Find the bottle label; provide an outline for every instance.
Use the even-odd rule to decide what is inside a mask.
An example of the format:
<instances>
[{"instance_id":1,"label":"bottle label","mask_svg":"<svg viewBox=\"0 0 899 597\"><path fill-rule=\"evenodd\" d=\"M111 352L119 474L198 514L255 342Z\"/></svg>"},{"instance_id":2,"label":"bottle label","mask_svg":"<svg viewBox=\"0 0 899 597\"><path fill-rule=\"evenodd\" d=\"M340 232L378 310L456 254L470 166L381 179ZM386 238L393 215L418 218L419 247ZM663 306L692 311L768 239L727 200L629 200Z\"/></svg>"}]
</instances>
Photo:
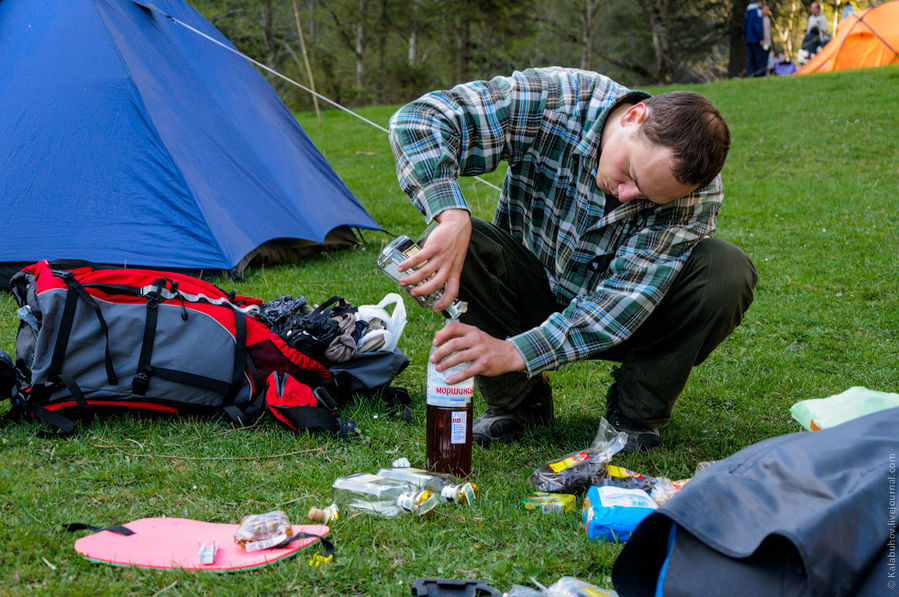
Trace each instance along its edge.
<instances>
[{"instance_id":1,"label":"bottle label","mask_svg":"<svg viewBox=\"0 0 899 597\"><path fill-rule=\"evenodd\" d=\"M632 471L623 467L612 465L608 465L608 472L612 478L627 478L644 479L643 475Z\"/></svg>"},{"instance_id":2,"label":"bottle label","mask_svg":"<svg viewBox=\"0 0 899 597\"><path fill-rule=\"evenodd\" d=\"M451 444L462 444L466 443L467 419L467 411L452 411L451 434Z\"/></svg>"},{"instance_id":3,"label":"bottle label","mask_svg":"<svg viewBox=\"0 0 899 597\"><path fill-rule=\"evenodd\" d=\"M443 372L437 372L429 363L429 374L426 401L428 405L448 407L464 407L471 403L474 391L473 380L472 378L453 385L446 384L445 379L454 373L467 367L469 363L463 363Z\"/></svg>"},{"instance_id":4,"label":"bottle label","mask_svg":"<svg viewBox=\"0 0 899 597\"><path fill-rule=\"evenodd\" d=\"M588 453L583 451L556 462L549 463L549 466L552 471L557 473L581 462L588 460L590 457Z\"/></svg>"},{"instance_id":5,"label":"bottle label","mask_svg":"<svg viewBox=\"0 0 899 597\"><path fill-rule=\"evenodd\" d=\"M416 508L416 492L407 492L402 494L398 497L396 502L399 507L405 511L409 512L413 512Z\"/></svg>"}]
</instances>

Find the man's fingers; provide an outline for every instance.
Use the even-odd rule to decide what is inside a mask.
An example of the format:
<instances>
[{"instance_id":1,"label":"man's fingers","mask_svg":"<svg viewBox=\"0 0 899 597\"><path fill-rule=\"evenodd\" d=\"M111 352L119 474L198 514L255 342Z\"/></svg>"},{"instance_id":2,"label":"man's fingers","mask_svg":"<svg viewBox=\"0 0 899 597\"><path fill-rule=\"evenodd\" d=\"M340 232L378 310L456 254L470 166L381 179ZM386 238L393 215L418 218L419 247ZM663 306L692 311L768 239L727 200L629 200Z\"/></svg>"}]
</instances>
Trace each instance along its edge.
<instances>
[{"instance_id":1,"label":"man's fingers","mask_svg":"<svg viewBox=\"0 0 899 597\"><path fill-rule=\"evenodd\" d=\"M428 247L427 245L403 261L397 264L397 268L401 271L417 266L421 265L433 258L437 252L432 248Z\"/></svg>"},{"instance_id":2,"label":"man's fingers","mask_svg":"<svg viewBox=\"0 0 899 597\"><path fill-rule=\"evenodd\" d=\"M460 352L465 350L462 340L458 338L453 338L441 343L431 356L431 361L438 364L438 370L443 370L466 360L459 356Z\"/></svg>"},{"instance_id":3,"label":"man's fingers","mask_svg":"<svg viewBox=\"0 0 899 597\"><path fill-rule=\"evenodd\" d=\"M435 306L435 311L440 311L449 307L455 298L457 298L459 290L459 282L457 277L450 276L445 284L444 293L440 300Z\"/></svg>"},{"instance_id":4,"label":"man's fingers","mask_svg":"<svg viewBox=\"0 0 899 597\"><path fill-rule=\"evenodd\" d=\"M404 284L414 284L426 279L434 273L438 267L438 263L431 261L414 261L417 255L401 263L400 265L407 264L411 267L420 266L415 271L408 271L407 275L400 279L400 282Z\"/></svg>"},{"instance_id":5,"label":"man's fingers","mask_svg":"<svg viewBox=\"0 0 899 597\"><path fill-rule=\"evenodd\" d=\"M451 385L455 384L481 373L481 367L478 366L475 361L472 361L471 365L459 373L451 376L446 379L447 383Z\"/></svg>"}]
</instances>

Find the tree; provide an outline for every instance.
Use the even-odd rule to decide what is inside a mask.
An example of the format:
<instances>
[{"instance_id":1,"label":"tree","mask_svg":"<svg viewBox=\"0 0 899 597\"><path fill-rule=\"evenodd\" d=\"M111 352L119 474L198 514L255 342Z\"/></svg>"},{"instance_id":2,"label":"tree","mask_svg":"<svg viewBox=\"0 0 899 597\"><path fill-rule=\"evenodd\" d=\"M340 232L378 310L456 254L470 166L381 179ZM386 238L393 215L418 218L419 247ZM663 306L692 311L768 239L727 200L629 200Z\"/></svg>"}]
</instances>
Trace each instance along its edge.
<instances>
[{"instance_id":1,"label":"tree","mask_svg":"<svg viewBox=\"0 0 899 597\"><path fill-rule=\"evenodd\" d=\"M301 21L310 65L319 91L336 102L349 105L402 102L431 89L447 87L461 81L507 73L530 66L562 65L597 70L629 86L710 80L743 72L746 46L742 36L742 17L747 0L550 0L296 0L297 14L292 2L269 0L191 0L195 7L217 27L245 54L298 81L308 80L295 22ZM776 43L788 50L797 45L809 0L771 0ZM291 109L311 109L309 94L263 72ZM830 12L846 1L831 0L825 4Z\"/></svg>"}]
</instances>

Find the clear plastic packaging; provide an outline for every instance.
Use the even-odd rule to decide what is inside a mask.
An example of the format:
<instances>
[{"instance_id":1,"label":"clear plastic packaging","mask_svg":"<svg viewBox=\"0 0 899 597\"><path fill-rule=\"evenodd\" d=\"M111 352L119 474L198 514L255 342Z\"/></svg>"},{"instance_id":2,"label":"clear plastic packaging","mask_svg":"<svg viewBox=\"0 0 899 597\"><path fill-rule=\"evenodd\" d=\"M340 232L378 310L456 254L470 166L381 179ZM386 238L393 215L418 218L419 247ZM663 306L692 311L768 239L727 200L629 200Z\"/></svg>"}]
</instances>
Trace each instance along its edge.
<instances>
[{"instance_id":1,"label":"clear plastic packaging","mask_svg":"<svg viewBox=\"0 0 899 597\"><path fill-rule=\"evenodd\" d=\"M468 482L460 483L450 474L409 467L393 467L379 469L378 476L408 483L417 488L430 491L439 496L444 501L449 501L461 505L473 505L477 498L477 487L474 483Z\"/></svg>"},{"instance_id":2,"label":"clear plastic packaging","mask_svg":"<svg viewBox=\"0 0 899 597\"><path fill-rule=\"evenodd\" d=\"M279 510L260 514L244 516L234 536L235 541L246 551L255 551L279 546L290 538L291 528L289 520L285 512Z\"/></svg>"},{"instance_id":3,"label":"clear plastic packaging","mask_svg":"<svg viewBox=\"0 0 899 597\"><path fill-rule=\"evenodd\" d=\"M665 503L691 479L673 480L666 477L658 477L646 476L622 467L609 464L606 468L606 474L594 484L598 486L629 489L639 489L649 494L658 505Z\"/></svg>"},{"instance_id":4,"label":"clear plastic packaging","mask_svg":"<svg viewBox=\"0 0 899 597\"><path fill-rule=\"evenodd\" d=\"M710 461L704 461L697 464L694 473L694 475L707 468L719 462L719 460L714 460Z\"/></svg>"},{"instance_id":5,"label":"clear plastic packaging","mask_svg":"<svg viewBox=\"0 0 899 597\"><path fill-rule=\"evenodd\" d=\"M648 493L652 491L657 482L657 478L643 475L626 468L608 464L605 472L599 480L593 485L604 486L611 486L632 489L641 489Z\"/></svg>"},{"instance_id":6,"label":"clear plastic packaging","mask_svg":"<svg viewBox=\"0 0 899 597\"><path fill-rule=\"evenodd\" d=\"M413 513L418 516L422 516L432 511L439 501L432 491L423 490L404 482L367 473L359 473L336 479L332 485L332 494L333 502L339 510L346 508L369 512L388 517L395 516L406 513Z\"/></svg>"},{"instance_id":7,"label":"clear plastic packaging","mask_svg":"<svg viewBox=\"0 0 899 597\"><path fill-rule=\"evenodd\" d=\"M661 477L656 479L655 485L653 487L650 494L653 499L658 505L662 505L673 497L690 479L674 480L665 477Z\"/></svg>"},{"instance_id":8,"label":"clear plastic packaging","mask_svg":"<svg viewBox=\"0 0 899 597\"><path fill-rule=\"evenodd\" d=\"M613 590L601 588L588 582L569 576L564 576L548 587L542 585L533 579L531 579L540 589L534 589L515 584L507 594L508 597L618 597L618 593Z\"/></svg>"},{"instance_id":9,"label":"clear plastic packaging","mask_svg":"<svg viewBox=\"0 0 899 597\"><path fill-rule=\"evenodd\" d=\"M552 461L536 469L528 479L538 491L548 492L581 494L607 476L607 462L626 445L627 437L626 433L615 431L604 417L602 418L596 435L590 447L584 450L573 452Z\"/></svg>"}]
</instances>

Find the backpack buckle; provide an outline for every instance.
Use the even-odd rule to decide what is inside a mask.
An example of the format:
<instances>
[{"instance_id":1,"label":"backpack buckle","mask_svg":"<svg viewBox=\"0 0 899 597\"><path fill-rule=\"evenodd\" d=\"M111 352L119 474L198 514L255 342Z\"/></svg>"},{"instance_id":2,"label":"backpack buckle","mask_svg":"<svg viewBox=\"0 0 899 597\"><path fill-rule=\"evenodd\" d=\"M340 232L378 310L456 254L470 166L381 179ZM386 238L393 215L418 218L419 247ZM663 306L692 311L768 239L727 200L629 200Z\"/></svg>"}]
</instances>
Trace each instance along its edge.
<instances>
[{"instance_id":1,"label":"backpack buckle","mask_svg":"<svg viewBox=\"0 0 899 597\"><path fill-rule=\"evenodd\" d=\"M132 381L132 389L133 393L139 395L145 395L149 385L149 377L146 372L141 371L136 374Z\"/></svg>"}]
</instances>

